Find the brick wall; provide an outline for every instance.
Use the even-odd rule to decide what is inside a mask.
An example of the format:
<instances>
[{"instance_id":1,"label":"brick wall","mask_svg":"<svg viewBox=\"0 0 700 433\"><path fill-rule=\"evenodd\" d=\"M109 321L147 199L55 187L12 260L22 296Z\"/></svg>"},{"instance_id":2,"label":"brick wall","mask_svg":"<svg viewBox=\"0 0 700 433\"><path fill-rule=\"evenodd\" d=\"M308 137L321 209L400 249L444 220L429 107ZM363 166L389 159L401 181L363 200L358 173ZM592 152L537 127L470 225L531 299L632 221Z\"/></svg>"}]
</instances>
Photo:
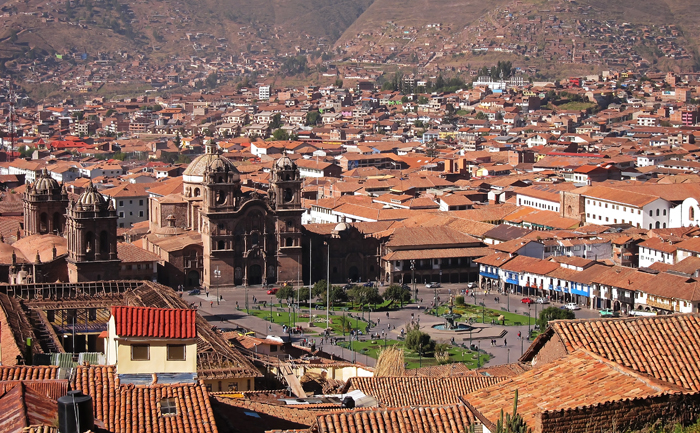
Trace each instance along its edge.
<instances>
[{"instance_id":1,"label":"brick wall","mask_svg":"<svg viewBox=\"0 0 700 433\"><path fill-rule=\"evenodd\" d=\"M555 332L550 340L546 342L533 359L532 366L538 366L554 361L563 357L567 354L565 346L558 335Z\"/></svg>"},{"instance_id":2,"label":"brick wall","mask_svg":"<svg viewBox=\"0 0 700 433\"><path fill-rule=\"evenodd\" d=\"M555 411L548 411L538 414L533 429L533 433L584 433L598 431L617 431L621 432L640 429L658 422L665 424L681 423L686 424L695 421L700 413L700 393L662 395L657 397L623 400L571 409Z\"/></svg>"}]
</instances>

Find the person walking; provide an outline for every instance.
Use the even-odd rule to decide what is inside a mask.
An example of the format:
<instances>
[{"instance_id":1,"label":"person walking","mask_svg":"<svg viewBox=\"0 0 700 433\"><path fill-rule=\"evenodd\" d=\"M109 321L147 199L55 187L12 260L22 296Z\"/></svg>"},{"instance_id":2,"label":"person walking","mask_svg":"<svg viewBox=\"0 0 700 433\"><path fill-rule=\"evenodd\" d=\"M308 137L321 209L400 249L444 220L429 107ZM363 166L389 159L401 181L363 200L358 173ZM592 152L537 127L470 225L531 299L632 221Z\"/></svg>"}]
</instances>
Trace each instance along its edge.
<instances>
[{"instance_id":1,"label":"person walking","mask_svg":"<svg viewBox=\"0 0 700 433\"><path fill-rule=\"evenodd\" d=\"M504 337L504 341L503 339L504 343L504 347L507 346L507 341Z\"/></svg>"}]
</instances>

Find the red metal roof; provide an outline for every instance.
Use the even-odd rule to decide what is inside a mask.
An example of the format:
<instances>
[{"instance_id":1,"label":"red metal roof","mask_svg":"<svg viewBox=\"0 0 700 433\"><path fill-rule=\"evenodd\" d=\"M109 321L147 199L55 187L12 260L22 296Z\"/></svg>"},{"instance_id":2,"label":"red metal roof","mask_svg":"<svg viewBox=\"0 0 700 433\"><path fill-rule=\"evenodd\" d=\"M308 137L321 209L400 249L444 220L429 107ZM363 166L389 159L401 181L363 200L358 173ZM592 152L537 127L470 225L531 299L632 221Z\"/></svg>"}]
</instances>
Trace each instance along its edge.
<instances>
[{"instance_id":1,"label":"red metal roof","mask_svg":"<svg viewBox=\"0 0 700 433\"><path fill-rule=\"evenodd\" d=\"M121 337L145 337L168 338L196 338L196 314L195 310L181 309L167 309L143 307L117 306L112 308L112 314L115 319L116 334Z\"/></svg>"}]
</instances>

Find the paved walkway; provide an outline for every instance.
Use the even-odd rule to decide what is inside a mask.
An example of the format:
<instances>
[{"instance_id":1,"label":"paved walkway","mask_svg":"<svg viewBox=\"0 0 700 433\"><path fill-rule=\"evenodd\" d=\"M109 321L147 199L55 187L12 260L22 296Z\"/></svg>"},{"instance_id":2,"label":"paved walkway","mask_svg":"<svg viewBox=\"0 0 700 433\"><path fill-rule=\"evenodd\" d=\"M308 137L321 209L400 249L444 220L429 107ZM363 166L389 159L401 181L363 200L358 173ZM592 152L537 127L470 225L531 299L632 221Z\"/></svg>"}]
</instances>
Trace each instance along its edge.
<instances>
[{"instance_id":1,"label":"paved walkway","mask_svg":"<svg viewBox=\"0 0 700 433\"><path fill-rule=\"evenodd\" d=\"M236 302L244 309L244 290L240 288L221 289L220 295L224 298L217 303L214 294L191 296L184 294L183 298L199 307L201 301L200 313L214 325L224 328L242 327L254 331L260 336L271 335L284 336L281 324L274 324L241 311L236 310ZM406 305L400 310L389 312L371 313L371 319L376 325L371 331L381 334L383 329L390 339L398 339L401 329L413 320L419 321L421 330L428 333L439 342L450 343L453 337L457 344L463 343L468 347L470 340L468 332L447 332L434 329L431 325L444 323L442 319L423 313L434 295L434 289L419 288L419 298L423 296L423 303ZM535 312L550 306L560 307L561 304L553 303L548 305L533 305L529 308L533 319L530 327L526 324L519 326L510 326L474 324L480 330L472 332L472 342L493 357L486 365L498 365L516 361L529 346L531 342L524 338L519 338L518 334L526 338L528 330L534 328ZM505 308L516 314L527 315L528 305L521 302L522 296L516 294L506 295L491 294L487 295L479 294L475 301L471 296L466 299L466 303L477 304L484 302L486 308L498 310ZM347 349L329 344L322 344L319 336L307 337L316 341L316 346L335 357L374 366L375 360L363 354L353 353ZM250 306L254 295L259 302L274 300L263 288L248 288ZM449 290L453 293L465 288L466 284L449 284L437 291L443 301L449 298ZM581 310L576 312L576 316L582 318L599 317L596 310ZM298 342L304 336L295 336L291 339ZM490 343L495 339L495 347ZM499 303L494 299L500 297Z\"/></svg>"}]
</instances>

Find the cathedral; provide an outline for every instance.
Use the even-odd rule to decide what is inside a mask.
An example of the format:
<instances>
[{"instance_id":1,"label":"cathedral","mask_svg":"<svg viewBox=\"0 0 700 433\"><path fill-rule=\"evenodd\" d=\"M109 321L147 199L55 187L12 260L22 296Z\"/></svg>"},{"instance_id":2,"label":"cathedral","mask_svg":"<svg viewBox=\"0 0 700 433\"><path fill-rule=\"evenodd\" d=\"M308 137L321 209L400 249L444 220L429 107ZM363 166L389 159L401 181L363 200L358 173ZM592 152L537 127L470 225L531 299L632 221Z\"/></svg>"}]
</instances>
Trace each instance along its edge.
<instances>
[{"instance_id":1,"label":"cathedral","mask_svg":"<svg viewBox=\"0 0 700 433\"><path fill-rule=\"evenodd\" d=\"M175 287L179 285L213 288L287 282L296 284L301 280L302 242L301 217L304 211L301 204L302 182L296 165L286 154L274 162L270 174L269 188L264 190L243 186L239 172L231 161L219 154L210 142L204 154L196 158L183 173L182 190L165 195L151 194L149 201L148 235L133 244L160 257L157 273L159 282ZM34 183L28 185L23 197L25 236L13 245L0 246L0 262L7 263L7 280L14 283L53 281L81 282L118 279L125 266L118 254L117 229L118 216L110 197L105 197L91 183L79 197L70 200L65 189L44 169ZM153 184L152 190L163 184Z\"/></svg>"},{"instance_id":2,"label":"cathedral","mask_svg":"<svg viewBox=\"0 0 700 433\"><path fill-rule=\"evenodd\" d=\"M173 286L184 284L188 286L202 285L210 290L217 287L254 285L264 283L289 282L295 284L301 279L301 217L304 211L301 205L302 182L296 165L286 154L274 162L270 175L270 186L266 192L242 186L239 172L231 161L219 154L210 142L204 154L193 160L183 174L182 193L150 198L149 234L144 241L145 248L159 255L167 262L163 269L163 283Z\"/></svg>"}]
</instances>

